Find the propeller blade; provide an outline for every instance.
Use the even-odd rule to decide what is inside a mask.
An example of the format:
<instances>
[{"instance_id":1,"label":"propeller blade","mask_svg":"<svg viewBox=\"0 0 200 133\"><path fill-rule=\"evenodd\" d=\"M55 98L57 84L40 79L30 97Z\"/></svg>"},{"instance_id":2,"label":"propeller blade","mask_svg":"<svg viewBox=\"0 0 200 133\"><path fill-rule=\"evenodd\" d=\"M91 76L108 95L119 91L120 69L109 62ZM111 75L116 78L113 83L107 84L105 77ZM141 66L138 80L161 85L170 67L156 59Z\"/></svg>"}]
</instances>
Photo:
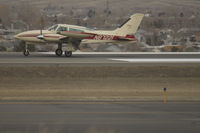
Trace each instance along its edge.
<instances>
[{"instance_id":1,"label":"propeller blade","mask_svg":"<svg viewBox=\"0 0 200 133\"><path fill-rule=\"evenodd\" d=\"M38 39L43 40L44 40L44 36L42 30L44 21L42 17L41 16L40 25L40 35L37 36Z\"/></svg>"},{"instance_id":2,"label":"propeller blade","mask_svg":"<svg viewBox=\"0 0 200 133\"><path fill-rule=\"evenodd\" d=\"M41 16L40 23L40 35L44 35L43 34L42 30L44 25L44 21L43 16Z\"/></svg>"}]
</instances>

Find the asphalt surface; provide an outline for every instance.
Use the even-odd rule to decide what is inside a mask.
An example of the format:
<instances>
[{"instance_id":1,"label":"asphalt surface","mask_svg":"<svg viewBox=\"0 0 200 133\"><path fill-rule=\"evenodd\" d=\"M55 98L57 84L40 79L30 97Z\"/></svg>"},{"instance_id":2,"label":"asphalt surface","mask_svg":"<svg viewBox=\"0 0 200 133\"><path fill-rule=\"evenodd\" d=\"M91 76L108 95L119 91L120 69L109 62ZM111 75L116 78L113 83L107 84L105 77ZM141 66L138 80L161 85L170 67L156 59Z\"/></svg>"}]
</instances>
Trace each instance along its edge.
<instances>
[{"instance_id":1,"label":"asphalt surface","mask_svg":"<svg viewBox=\"0 0 200 133\"><path fill-rule=\"evenodd\" d=\"M200 103L166 103L168 104L160 103L145 103L141 102L137 103L114 103L110 102L104 103L90 103L84 102L80 103L72 102L64 102L58 103L45 102L41 103L20 103L16 104L10 103L0 103L0 133L48 133L115 133L131 133L135 132L140 133L193 133L199 133L200 129Z\"/></svg>"},{"instance_id":2,"label":"asphalt surface","mask_svg":"<svg viewBox=\"0 0 200 133\"><path fill-rule=\"evenodd\" d=\"M31 55L27 57L23 57L22 53L0 53L0 65L4 64L40 64L38 65L47 64L63 64L61 65L68 64L66 65L73 64L101 64L99 65L106 64L114 64L145 63L200 63L200 53L197 52L193 53L147 53L121 52L74 52L72 57L68 57L62 56L63 57L58 57L53 53L31 53Z\"/></svg>"},{"instance_id":3,"label":"asphalt surface","mask_svg":"<svg viewBox=\"0 0 200 133\"><path fill-rule=\"evenodd\" d=\"M31 102L21 101L0 101L0 133L135 133L133 132L142 133L199 133L200 131L200 102L194 102L170 103L165 104L161 102L121 102L118 99L118 102L106 101L108 102L89 102L91 101L83 102L84 101L77 102L63 101L59 102L51 101L46 102L44 101ZM182 64L190 66L191 64L200 65L200 53L122 53L83 53L77 52L70 58L64 57L57 57L52 53L31 53L30 57L25 57L20 53L0 53L0 66L7 65L15 66L20 65L57 65L76 65L74 66L83 65L110 65L114 66L119 65L134 65L138 64L151 65L159 65L163 64L172 65L178 65Z\"/></svg>"}]
</instances>

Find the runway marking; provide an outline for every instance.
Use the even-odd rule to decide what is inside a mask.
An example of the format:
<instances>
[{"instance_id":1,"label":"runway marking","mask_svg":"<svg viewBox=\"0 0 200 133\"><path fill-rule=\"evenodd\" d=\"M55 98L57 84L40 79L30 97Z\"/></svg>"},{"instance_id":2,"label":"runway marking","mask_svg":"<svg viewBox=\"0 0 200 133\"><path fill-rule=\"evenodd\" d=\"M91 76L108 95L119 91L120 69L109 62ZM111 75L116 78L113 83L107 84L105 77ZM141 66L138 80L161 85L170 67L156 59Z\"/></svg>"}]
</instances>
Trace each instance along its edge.
<instances>
[{"instance_id":1,"label":"runway marking","mask_svg":"<svg viewBox=\"0 0 200 133\"><path fill-rule=\"evenodd\" d=\"M123 62L117 62L119 63L111 62L65 62L67 61L63 62L47 62L43 61L35 62L10 62L4 61L6 62L0 62L0 64L36 64L34 65L41 64L56 64L54 65L63 64L123 64Z\"/></svg>"},{"instance_id":2,"label":"runway marking","mask_svg":"<svg viewBox=\"0 0 200 133\"><path fill-rule=\"evenodd\" d=\"M135 62L136 63L200 63L200 59L192 58L183 58L185 59L177 58L166 58L158 59L150 58L142 59L134 58L136 59L132 58L123 58L117 59L113 58L108 60L121 61L133 63Z\"/></svg>"},{"instance_id":3,"label":"runway marking","mask_svg":"<svg viewBox=\"0 0 200 133\"><path fill-rule=\"evenodd\" d=\"M97 54L102 55L114 55L118 54L125 55L129 54L136 55L140 54L145 55L149 55L147 54L152 55L177 55L177 54L181 55L185 54L183 55L196 55L194 54L199 55L200 53L200 52L73 52L74 55L99 55ZM48 54L46 55L50 54L55 55L55 52L31 52L34 54Z\"/></svg>"},{"instance_id":4,"label":"runway marking","mask_svg":"<svg viewBox=\"0 0 200 133\"><path fill-rule=\"evenodd\" d=\"M40 105L45 104L43 105L58 104L65 105L70 104L68 105L75 104L147 104L145 103L152 104L163 104L162 100L160 101L99 101L101 102L96 101L92 102L91 100L91 102L87 102L86 100L86 102L82 101L82 102L77 101L76 103L76 101L72 102L47 102L49 101L45 102L0 102L0 105L13 105L11 104L15 105L17 104L18 106L18 104L21 105L27 104L28 105ZM178 102L174 101L169 101L168 105L169 104L200 104L200 101L176 101Z\"/></svg>"},{"instance_id":5,"label":"runway marking","mask_svg":"<svg viewBox=\"0 0 200 133\"><path fill-rule=\"evenodd\" d=\"M132 118L65 118L57 119L53 118L45 119L33 120L32 118L28 119L19 119L21 120L13 119L7 119L3 121L0 121L0 124L4 124L9 125L7 124L13 125L13 123L18 124L16 125L23 124L23 125L26 124L22 122L31 123L38 124L40 122L44 122L56 124L62 124L71 123L69 124L78 123L84 123L88 121L96 121L93 123L98 122L103 122L103 124L108 123L114 123L127 122L129 124L128 122L139 122L137 121L151 122L152 124L152 121L160 123L160 122L165 123L171 123L173 121L190 121L192 120L182 119L178 119L172 118L174 119L169 119L161 120L157 118L145 119L146 118L142 119L134 118L130 117Z\"/></svg>"},{"instance_id":6,"label":"runway marking","mask_svg":"<svg viewBox=\"0 0 200 133\"><path fill-rule=\"evenodd\" d=\"M167 114L171 113L182 114L196 114L200 113L200 112L169 112L162 111L158 112L0 112L0 114L43 114L41 115L48 114L77 114L75 115L80 114Z\"/></svg>"}]
</instances>

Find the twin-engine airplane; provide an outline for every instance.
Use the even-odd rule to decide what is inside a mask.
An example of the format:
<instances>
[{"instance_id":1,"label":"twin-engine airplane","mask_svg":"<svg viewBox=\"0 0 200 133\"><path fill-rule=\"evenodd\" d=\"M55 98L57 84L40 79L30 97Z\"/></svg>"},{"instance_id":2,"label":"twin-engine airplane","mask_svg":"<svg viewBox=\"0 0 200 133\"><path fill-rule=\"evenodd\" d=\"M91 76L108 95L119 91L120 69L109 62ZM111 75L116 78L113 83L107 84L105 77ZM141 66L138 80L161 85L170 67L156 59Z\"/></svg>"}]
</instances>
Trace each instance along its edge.
<instances>
[{"instance_id":1,"label":"twin-engine airplane","mask_svg":"<svg viewBox=\"0 0 200 133\"><path fill-rule=\"evenodd\" d=\"M62 24L58 24L51 27L46 30L36 30L23 32L19 34L16 35L15 38L20 40L25 41L26 45L25 44L25 49L23 53L25 56L29 56L29 51L27 45L28 44L38 44L53 43L57 43L58 47L55 52L57 56L62 56L63 52L62 45L64 43L68 44L67 45L65 52L65 56L67 57L71 57L72 56L72 52L76 51L81 43L124 43L133 42L137 41L137 40L134 35L137 31L140 24L144 16L144 14L134 14L125 22L119 27L116 29L111 31L97 30L90 29L85 27L72 25Z\"/></svg>"}]
</instances>

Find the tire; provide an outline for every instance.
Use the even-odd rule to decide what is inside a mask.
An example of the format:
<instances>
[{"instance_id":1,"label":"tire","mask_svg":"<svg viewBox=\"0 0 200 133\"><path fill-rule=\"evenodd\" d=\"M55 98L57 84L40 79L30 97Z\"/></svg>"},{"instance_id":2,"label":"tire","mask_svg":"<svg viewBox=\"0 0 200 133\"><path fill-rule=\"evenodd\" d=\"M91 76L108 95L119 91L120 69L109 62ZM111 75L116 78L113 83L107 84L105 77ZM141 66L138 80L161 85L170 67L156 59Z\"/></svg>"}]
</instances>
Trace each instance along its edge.
<instances>
[{"instance_id":1,"label":"tire","mask_svg":"<svg viewBox=\"0 0 200 133\"><path fill-rule=\"evenodd\" d=\"M55 52L57 56L62 56L63 52L61 49L57 49Z\"/></svg>"},{"instance_id":2,"label":"tire","mask_svg":"<svg viewBox=\"0 0 200 133\"><path fill-rule=\"evenodd\" d=\"M24 50L23 54L25 55L23 56L29 56L29 51L28 50Z\"/></svg>"},{"instance_id":3,"label":"tire","mask_svg":"<svg viewBox=\"0 0 200 133\"><path fill-rule=\"evenodd\" d=\"M67 57L71 57L72 55L72 51L65 51L65 56Z\"/></svg>"}]
</instances>

